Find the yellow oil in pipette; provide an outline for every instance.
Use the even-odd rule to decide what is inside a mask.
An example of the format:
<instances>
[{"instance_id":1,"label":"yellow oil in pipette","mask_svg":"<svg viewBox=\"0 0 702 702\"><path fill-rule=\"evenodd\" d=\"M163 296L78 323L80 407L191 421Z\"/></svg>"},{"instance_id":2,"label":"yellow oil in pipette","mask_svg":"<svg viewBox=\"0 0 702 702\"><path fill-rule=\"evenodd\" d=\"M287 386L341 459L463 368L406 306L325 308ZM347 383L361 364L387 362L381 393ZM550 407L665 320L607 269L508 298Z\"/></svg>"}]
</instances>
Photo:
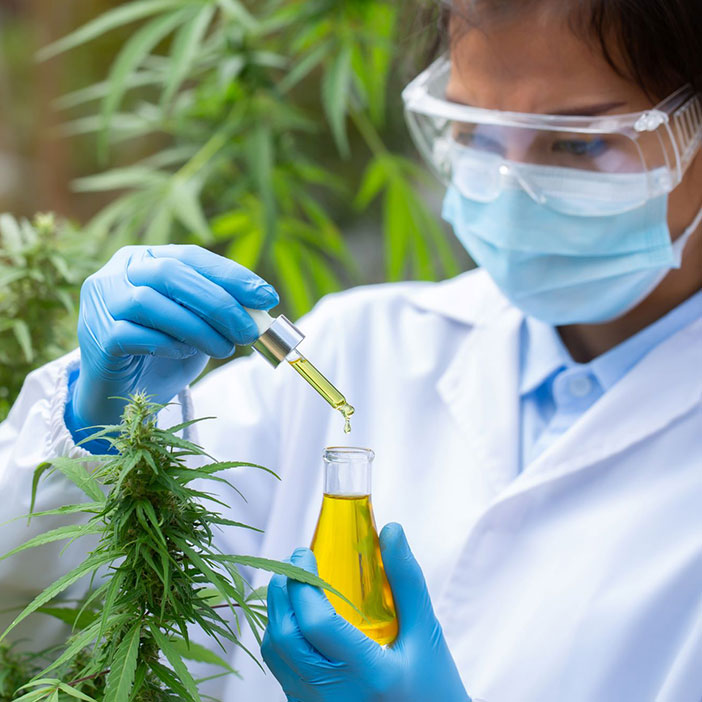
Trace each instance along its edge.
<instances>
[{"instance_id":1,"label":"yellow oil in pipette","mask_svg":"<svg viewBox=\"0 0 702 702\"><path fill-rule=\"evenodd\" d=\"M345 420L344 432L348 434L351 430L350 419L355 410L347 401L343 394L322 375L318 369L314 366L303 356L297 352L297 357L289 361L290 365L335 409L341 413Z\"/></svg>"}]
</instances>

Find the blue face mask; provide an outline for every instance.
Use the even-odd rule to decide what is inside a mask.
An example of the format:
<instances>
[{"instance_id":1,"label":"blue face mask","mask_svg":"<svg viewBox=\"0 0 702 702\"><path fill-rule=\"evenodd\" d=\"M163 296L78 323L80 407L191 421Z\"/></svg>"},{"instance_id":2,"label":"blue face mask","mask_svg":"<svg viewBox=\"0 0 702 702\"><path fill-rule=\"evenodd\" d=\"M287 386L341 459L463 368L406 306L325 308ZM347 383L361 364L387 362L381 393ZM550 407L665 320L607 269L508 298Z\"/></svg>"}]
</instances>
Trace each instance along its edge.
<instances>
[{"instance_id":1,"label":"blue face mask","mask_svg":"<svg viewBox=\"0 0 702 702\"><path fill-rule=\"evenodd\" d=\"M458 238L478 265L486 269L506 297L527 314L554 325L601 322L616 318L633 308L653 290L671 268L680 266L683 246L702 220L702 209L684 234L672 245L667 224L667 196L661 196L623 214L599 216L594 203L589 216L566 215L538 204L521 188L504 189L495 200L485 203L467 199L452 184L447 191L443 204L442 217L451 224Z\"/></svg>"}]
</instances>

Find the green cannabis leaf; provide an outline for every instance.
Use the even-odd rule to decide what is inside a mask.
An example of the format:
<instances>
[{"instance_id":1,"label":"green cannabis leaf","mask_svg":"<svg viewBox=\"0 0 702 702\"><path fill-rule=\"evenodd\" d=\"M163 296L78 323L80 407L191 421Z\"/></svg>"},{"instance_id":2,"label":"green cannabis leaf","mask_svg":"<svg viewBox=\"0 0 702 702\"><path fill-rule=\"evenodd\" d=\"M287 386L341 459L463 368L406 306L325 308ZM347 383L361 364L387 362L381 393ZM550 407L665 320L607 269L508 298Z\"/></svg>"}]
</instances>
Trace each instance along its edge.
<instances>
[{"instance_id":1,"label":"green cannabis leaf","mask_svg":"<svg viewBox=\"0 0 702 702\"><path fill-rule=\"evenodd\" d=\"M116 192L87 227L104 242L107 254L123 244L199 243L256 270L282 290L284 304L295 317L307 312L319 297L364 279L335 220L357 217L371 206L372 198L357 198L358 212L349 207L366 168L383 170L383 231L386 247L386 276L392 281L404 274L429 280L460 271L439 221L423 202L424 184L412 162L384 144L397 141L399 105L387 110L388 85L398 65L406 59L405 24L423 2L398 3L387 0L355 2L288 0L255 3L236 0L131 0L109 10L40 52L42 59L129 29L104 79L63 97L58 104L69 117L65 129L70 136L95 134L104 169L73 184L81 192ZM128 141L147 155L134 163L109 163L109 153Z\"/></svg>"},{"instance_id":2,"label":"green cannabis leaf","mask_svg":"<svg viewBox=\"0 0 702 702\"><path fill-rule=\"evenodd\" d=\"M95 268L90 246L68 223L57 221L52 214L37 214L31 223L25 219L18 220L9 214L0 214L0 422L4 419L21 388L27 374L35 368L65 353L75 346L75 311L81 281Z\"/></svg>"},{"instance_id":3,"label":"green cannabis leaf","mask_svg":"<svg viewBox=\"0 0 702 702\"><path fill-rule=\"evenodd\" d=\"M6 558L42 544L99 535L99 543L83 562L38 594L19 614L0 637L0 644L19 623L38 612L71 624L74 631L58 654L41 666L25 667L20 659L0 681L0 690L22 686L22 702L58 702L70 698L111 702L177 699L200 702L200 692L184 660L192 659L217 665L229 673L236 673L227 662L213 652L189 640L188 625L197 624L218 646L228 639L243 648L238 636L243 616L259 642L266 620L262 590L252 590L238 568L252 567L280 574L327 589L345 599L318 577L293 565L259 557L221 553L214 543L214 528L252 528L245 524L223 518L207 504L220 502L202 489L202 481L215 481L236 490L223 474L237 466L272 472L255 464L234 461L214 462L201 447L176 434L191 421L166 429L158 428L155 417L164 406L152 403L142 394L135 394L125 407L120 424L101 428L94 436L106 437L117 453L91 457L91 473L84 458L57 458L37 468L32 491L39 490L40 477L57 471L83 491L91 500L42 513L51 515L85 513L87 522L59 527L33 538L1 558ZM70 586L87 577L97 585L74 610L55 600ZM0 667L5 649L0 647Z\"/></svg>"}]
</instances>

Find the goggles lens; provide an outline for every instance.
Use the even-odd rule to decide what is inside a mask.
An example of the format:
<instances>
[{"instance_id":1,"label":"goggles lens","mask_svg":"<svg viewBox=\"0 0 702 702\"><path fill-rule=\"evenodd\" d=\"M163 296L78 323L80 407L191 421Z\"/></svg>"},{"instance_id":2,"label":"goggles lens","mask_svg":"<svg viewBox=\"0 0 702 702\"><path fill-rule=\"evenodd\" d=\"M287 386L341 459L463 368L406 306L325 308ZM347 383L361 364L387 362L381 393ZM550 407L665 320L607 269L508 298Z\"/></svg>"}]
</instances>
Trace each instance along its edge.
<instances>
[{"instance_id":1,"label":"goggles lens","mask_svg":"<svg viewBox=\"0 0 702 702\"><path fill-rule=\"evenodd\" d=\"M497 199L504 190L510 188L522 188L538 203L565 214L584 216L608 216L640 207L649 199L649 181L655 179L664 180L668 175L664 169L654 172L609 173L605 172L506 160L498 155L468 148L454 143L450 148L447 171L447 182L451 182L463 196L475 201L488 202Z\"/></svg>"},{"instance_id":2,"label":"goggles lens","mask_svg":"<svg viewBox=\"0 0 702 702\"><path fill-rule=\"evenodd\" d=\"M451 65L444 57L436 62L407 86L403 92L407 120L417 146L445 184L453 183L465 197L482 202L494 201L505 188L520 187L539 203L564 213L585 216L607 216L628 211L641 205L651 198L670 192L680 181L685 168L702 142L702 110L699 97L688 89L681 89L657 108L643 113L593 117L578 117L507 112L475 108L448 101L443 97ZM685 130L679 129L683 119Z\"/></svg>"}]
</instances>

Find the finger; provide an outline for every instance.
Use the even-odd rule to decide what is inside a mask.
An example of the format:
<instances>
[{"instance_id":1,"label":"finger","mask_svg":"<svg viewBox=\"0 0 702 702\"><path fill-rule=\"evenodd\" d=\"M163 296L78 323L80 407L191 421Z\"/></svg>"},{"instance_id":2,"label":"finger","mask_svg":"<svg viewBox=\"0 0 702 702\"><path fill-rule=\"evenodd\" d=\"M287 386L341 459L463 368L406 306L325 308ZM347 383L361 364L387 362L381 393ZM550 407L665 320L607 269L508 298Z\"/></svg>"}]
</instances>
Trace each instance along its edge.
<instances>
[{"instance_id":1,"label":"finger","mask_svg":"<svg viewBox=\"0 0 702 702\"><path fill-rule=\"evenodd\" d=\"M268 637L267 647L273 650L278 658L299 677L305 677L310 671L327 662L323 657L304 637L300 629L290 602L286 577L281 575L276 575L270 581L267 594L268 610L268 622L266 630Z\"/></svg>"},{"instance_id":2,"label":"finger","mask_svg":"<svg viewBox=\"0 0 702 702\"><path fill-rule=\"evenodd\" d=\"M150 251L153 256L159 258L164 257L177 259L191 267L204 276L221 287L237 299L242 305L257 309L268 309L275 306L279 303L279 297L274 288L253 272L232 260L195 245L166 245L162 246L150 247Z\"/></svg>"},{"instance_id":3,"label":"finger","mask_svg":"<svg viewBox=\"0 0 702 702\"><path fill-rule=\"evenodd\" d=\"M264 661L269 669L281 685L285 691L294 681L297 672L286 663L273 645L271 637L268 629L265 630L261 645L261 654Z\"/></svg>"},{"instance_id":4,"label":"finger","mask_svg":"<svg viewBox=\"0 0 702 702\"><path fill-rule=\"evenodd\" d=\"M283 660L272 644L268 631L266 631L262 640L261 651L263 659L266 664L281 686L287 697L287 702L301 702L300 694L305 694L302 688L305 684L300 674Z\"/></svg>"},{"instance_id":5,"label":"finger","mask_svg":"<svg viewBox=\"0 0 702 702\"><path fill-rule=\"evenodd\" d=\"M234 353L235 345L221 334L198 315L146 285L129 286L123 295L119 295L112 302L110 312L115 319L130 321L145 327L157 330L212 357L219 358L226 358Z\"/></svg>"},{"instance_id":6,"label":"finger","mask_svg":"<svg viewBox=\"0 0 702 702\"><path fill-rule=\"evenodd\" d=\"M380 646L347 621L336 612L322 590L316 587L288 578L288 594L299 628L306 639L324 656L333 661L339 661L353 665L365 663L383 652ZM291 559L291 563L317 575L317 568L315 556L310 549L296 549Z\"/></svg>"},{"instance_id":7,"label":"finger","mask_svg":"<svg viewBox=\"0 0 702 702\"><path fill-rule=\"evenodd\" d=\"M397 612L399 629L398 640L420 627L425 628L429 631L435 620L433 609L423 574L409 547L402 527L396 523L389 523L382 530L379 538L383 563L391 588Z\"/></svg>"},{"instance_id":8,"label":"finger","mask_svg":"<svg viewBox=\"0 0 702 702\"><path fill-rule=\"evenodd\" d=\"M196 349L175 339L160 331L141 326L130 321L114 320L103 332L98 339L85 325L80 325L78 329L79 342L82 349L88 349L92 345L97 344L101 350L107 354L115 357L135 355L151 355L173 359L185 359L196 353ZM90 334L91 340L81 338L86 334Z\"/></svg>"},{"instance_id":9,"label":"finger","mask_svg":"<svg viewBox=\"0 0 702 702\"><path fill-rule=\"evenodd\" d=\"M155 258L148 255L131 259L127 268L127 279L134 286L148 286L195 313L229 340L236 344L251 344L259 336L256 325L237 299L224 289L186 264L174 258Z\"/></svg>"}]
</instances>

